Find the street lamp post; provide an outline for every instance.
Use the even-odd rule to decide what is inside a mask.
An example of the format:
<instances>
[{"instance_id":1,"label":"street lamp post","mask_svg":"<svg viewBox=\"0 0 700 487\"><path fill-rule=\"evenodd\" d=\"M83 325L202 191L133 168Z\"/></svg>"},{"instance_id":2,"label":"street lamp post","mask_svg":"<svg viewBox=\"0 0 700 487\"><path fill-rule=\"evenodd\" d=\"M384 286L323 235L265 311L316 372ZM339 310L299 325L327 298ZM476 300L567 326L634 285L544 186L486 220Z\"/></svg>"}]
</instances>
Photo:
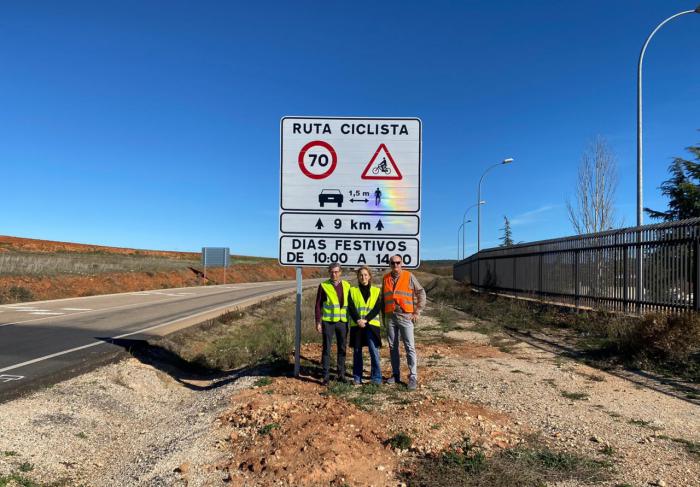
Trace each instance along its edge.
<instances>
[{"instance_id":1,"label":"street lamp post","mask_svg":"<svg viewBox=\"0 0 700 487\"><path fill-rule=\"evenodd\" d=\"M481 206L480 202L482 201L481 196L481 185L484 178L487 173L492 169L498 166L508 164L513 162L514 158L507 158L501 162L493 165L487 168L482 175L479 181L478 188L478 195L477 202L476 206L478 207L477 228L477 252L481 251L480 250L480 222Z\"/></svg>"},{"instance_id":2,"label":"street lamp post","mask_svg":"<svg viewBox=\"0 0 700 487\"><path fill-rule=\"evenodd\" d=\"M700 13L700 5L693 10L688 10L680 12L669 17L656 26L647 38L642 47L639 57L637 75L637 223L637 227L643 226L643 147L642 124L642 71L644 55L648 45L652 38L661 27L675 18L688 14L696 13ZM643 286L642 283L642 277L643 265L641 255L641 229L638 234L639 245L637 259L637 297L638 305L641 304Z\"/></svg>"},{"instance_id":3,"label":"street lamp post","mask_svg":"<svg viewBox=\"0 0 700 487\"><path fill-rule=\"evenodd\" d=\"M470 223L471 221L472 220L468 220L464 221L464 219L458 228L458 235L457 233L458 238L457 255L457 261L461 260L460 257L460 230L462 230L462 234L464 235L466 228L466 223ZM464 257L465 252L464 247L464 242L462 242L463 247L462 248L462 260Z\"/></svg>"},{"instance_id":4,"label":"street lamp post","mask_svg":"<svg viewBox=\"0 0 700 487\"><path fill-rule=\"evenodd\" d=\"M471 222L471 220L466 221L466 216L470 210L476 206L484 205L487 202L481 199L479 202L468 207L465 211L463 217L463 223ZM462 233L462 258L466 253L466 225L464 225Z\"/></svg>"}]
</instances>

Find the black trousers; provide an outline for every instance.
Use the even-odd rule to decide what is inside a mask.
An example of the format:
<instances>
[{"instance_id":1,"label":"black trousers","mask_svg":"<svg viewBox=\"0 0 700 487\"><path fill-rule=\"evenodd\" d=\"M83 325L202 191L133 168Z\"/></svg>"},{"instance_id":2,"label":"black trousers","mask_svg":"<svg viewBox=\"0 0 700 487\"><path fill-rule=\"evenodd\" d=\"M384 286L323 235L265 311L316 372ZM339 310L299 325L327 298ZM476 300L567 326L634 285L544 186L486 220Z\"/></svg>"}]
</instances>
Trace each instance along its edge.
<instances>
[{"instance_id":1,"label":"black trousers","mask_svg":"<svg viewBox=\"0 0 700 487\"><path fill-rule=\"evenodd\" d=\"M322 321L323 342L322 361L323 373L324 379L328 379L330 374L330 356L333 338L335 334L337 348L337 372L339 380L345 377L346 348L348 329L348 323Z\"/></svg>"}]
</instances>

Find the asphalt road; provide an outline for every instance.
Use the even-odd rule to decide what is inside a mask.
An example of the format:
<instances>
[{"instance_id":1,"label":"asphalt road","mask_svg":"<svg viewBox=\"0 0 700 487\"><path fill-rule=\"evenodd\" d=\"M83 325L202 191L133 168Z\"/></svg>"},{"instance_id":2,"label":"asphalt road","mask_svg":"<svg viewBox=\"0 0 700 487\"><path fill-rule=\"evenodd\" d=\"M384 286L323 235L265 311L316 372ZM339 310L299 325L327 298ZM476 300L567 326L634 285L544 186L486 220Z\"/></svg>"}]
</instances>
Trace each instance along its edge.
<instances>
[{"instance_id":1,"label":"asphalt road","mask_svg":"<svg viewBox=\"0 0 700 487\"><path fill-rule=\"evenodd\" d=\"M35 302L0 306L0 402L25 392L72 376L111 360L123 352L122 348L108 342L113 339L145 339L166 334L217 316L237 307L275 295L287 293L295 289L296 281L275 281L269 282L183 288Z\"/></svg>"}]
</instances>

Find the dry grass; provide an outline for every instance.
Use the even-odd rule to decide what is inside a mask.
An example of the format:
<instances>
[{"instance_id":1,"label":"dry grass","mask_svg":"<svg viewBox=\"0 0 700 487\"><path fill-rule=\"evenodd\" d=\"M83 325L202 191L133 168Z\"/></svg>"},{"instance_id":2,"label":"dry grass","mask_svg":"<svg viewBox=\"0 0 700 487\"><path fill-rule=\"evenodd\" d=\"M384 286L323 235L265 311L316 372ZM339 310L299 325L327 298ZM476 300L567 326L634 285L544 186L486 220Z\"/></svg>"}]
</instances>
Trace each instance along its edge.
<instances>
[{"instance_id":1,"label":"dry grass","mask_svg":"<svg viewBox=\"0 0 700 487\"><path fill-rule=\"evenodd\" d=\"M451 279L439 277L426 286L428 297L435 301L449 304L483 321L478 331L487 332L505 326L522 331L535 330L544 332L552 328L568 329L577 333L577 347L595 361L618 361L632 367L643 367L671 373L693 381L700 381L700 315L693 313L675 315L648 314L641 318L597 311L577 312L542 303L523 301L489 295L480 295L471 291L469 286Z\"/></svg>"},{"instance_id":2,"label":"dry grass","mask_svg":"<svg viewBox=\"0 0 700 487\"><path fill-rule=\"evenodd\" d=\"M602 481L609 477L611 464L575 454L554 451L535 442L529 446L522 446L497 453L488 458L480 448L473 446L469 438L465 439L439 455L418 459L410 472L406 472L405 479L410 487L426 487L450 485L487 487L526 487L550 485L550 483L571 480L580 480L586 483Z\"/></svg>"},{"instance_id":3,"label":"dry grass","mask_svg":"<svg viewBox=\"0 0 700 487\"><path fill-rule=\"evenodd\" d=\"M239 313L230 313L204 323L167 336L159 340L158 344L188 361L209 369L222 370L230 370L241 366L287 359L294 349L295 321L295 296L271 299ZM315 289L304 290L302 304L302 343L318 340L314 322L313 309L315 298Z\"/></svg>"},{"instance_id":4,"label":"dry grass","mask_svg":"<svg viewBox=\"0 0 700 487\"><path fill-rule=\"evenodd\" d=\"M179 270L185 269L189 266L195 265L199 262L186 260L134 255L124 255L104 253L54 253L50 254L10 252L12 253L0 253L0 275L17 276L47 276L63 274L84 275L90 275L115 272L153 272Z\"/></svg>"}]
</instances>

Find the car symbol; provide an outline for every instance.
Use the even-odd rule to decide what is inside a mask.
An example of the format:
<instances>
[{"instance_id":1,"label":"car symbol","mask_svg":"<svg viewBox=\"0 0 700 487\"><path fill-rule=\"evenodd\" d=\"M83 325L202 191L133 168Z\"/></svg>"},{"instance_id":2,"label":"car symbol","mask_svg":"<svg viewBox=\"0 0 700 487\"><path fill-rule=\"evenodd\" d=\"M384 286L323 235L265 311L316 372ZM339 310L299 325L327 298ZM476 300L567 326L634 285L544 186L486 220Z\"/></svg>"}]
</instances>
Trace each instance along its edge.
<instances>
[{"instance_id":1,"label":"car symbol","mask_svg":"<svg viewBox=\"0 0 700 487\"><path fill-rule=\"evenodd\" d=\"M323 189L319 196L319 204L323 208L325 203L336 203L341 208L344 198L340 190L336 189Z\"/></svg>"}]
</instances>

